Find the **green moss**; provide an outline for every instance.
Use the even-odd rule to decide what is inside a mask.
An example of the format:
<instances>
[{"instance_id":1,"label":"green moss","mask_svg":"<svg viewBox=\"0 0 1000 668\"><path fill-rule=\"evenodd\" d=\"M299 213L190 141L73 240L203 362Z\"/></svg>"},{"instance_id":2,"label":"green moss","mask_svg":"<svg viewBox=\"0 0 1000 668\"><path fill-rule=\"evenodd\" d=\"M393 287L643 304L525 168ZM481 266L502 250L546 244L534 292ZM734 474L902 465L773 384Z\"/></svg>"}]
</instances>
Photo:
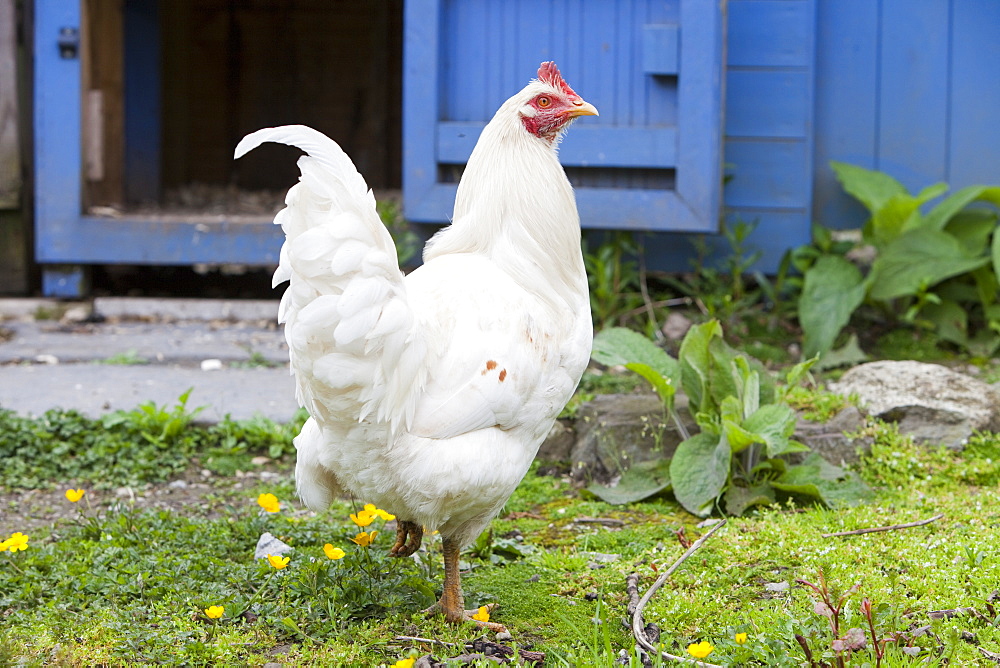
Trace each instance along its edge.
<instances>
[{"instance_id":1,"label":"green moss","mask_svg":"<svg viewBox=\"0 0 1000 668\"><path fill-rule=\"evenodd\" d=\"M472 627L453 627L419 612L437 595L441 576L440 539L430 535L418 560L393 560L385 556L388 534L366 551L347 540L358 530L346 519L353 506L339 502L321 515L297 507L291 479L236 491L221 484L195 507L143 511L125 504L104 511L99 489L87 492L95 509L80 505L81 515L31 532L27 551L0 554L1 665L116 665L155 663L199 665L390 665L398 659L432 652L438 659L465 653L464 643L482 634ZM817 660L834 661L828 620L815 612L815 596L797 580L818 582L821 570L831 589L853 593L843 606L842 628L866 628L859 606L864 597L872 602L880 638L928 625L933 633L905 639L918 649L915 659L890 645L883 666L928 665L982 665L982 655L961 634L973 633L982 648L1000 644L993 593L1000 556L1000 436L976 433L962 453L915 445L892 425L876 423L865 431L875 443L856 471L878 491L874 503L833 511L817 507L773 506L730 521L678 570L648 604L644 619L661 627L664 650L683 656L689 643L707 641L716 648L708 660L729 665L800 666L806 661L794 635L805 636ZM493 619L507 625L517 643L546 653L546 665L613 667L621 649L634 659L634 643L625 627L625 577L636 572L643 592L686 550L676 531L691 541L706 530L668 498L617 507L580 495L567 481L530 472L493 526L494 537L522 535L526 556L489 561L466 553L463 581L468 606L499 603ZM277 572L251 558L261 532L269 531L294 547L290 567ZM829 538L823 534L926 519L940 513L945 517L923 527ZM253 500L263 490L277 494L284 504L281 514L262 515ZM357 556L332 563L321 550L327 541ZM932 619L930 610L973 607L979 614ZM227 615L214 624L200 612L209 605L225 605ZM875 664L870 650L860 650L848 665ZM396 639L400 636L435 638L453 647ZM735 643L737 632L749 635L746 644ZM581 522L580 518L603 518L609 523Z\"/></svg>"}]
</instances>

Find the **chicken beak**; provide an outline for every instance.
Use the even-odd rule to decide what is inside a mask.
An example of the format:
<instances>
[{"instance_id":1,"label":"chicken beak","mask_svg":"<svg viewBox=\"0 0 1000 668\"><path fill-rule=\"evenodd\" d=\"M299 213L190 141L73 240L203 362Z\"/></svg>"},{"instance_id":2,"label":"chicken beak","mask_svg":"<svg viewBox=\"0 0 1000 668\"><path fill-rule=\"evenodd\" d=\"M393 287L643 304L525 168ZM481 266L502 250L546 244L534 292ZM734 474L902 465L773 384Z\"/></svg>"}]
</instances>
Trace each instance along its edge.
<instances>
[{"instance_id":1,"label":"chicken beak","mask_svg":"<svg viewBox=\"0 0 1000 668\"><path fill-rule=\"evenodd\" d=\"M571 108L566 111L565 113L568 117L573 118L580 116L588 115L599 116L599 112L593 105L582 100L576 100Z\"/></svg>"}]
</instances>

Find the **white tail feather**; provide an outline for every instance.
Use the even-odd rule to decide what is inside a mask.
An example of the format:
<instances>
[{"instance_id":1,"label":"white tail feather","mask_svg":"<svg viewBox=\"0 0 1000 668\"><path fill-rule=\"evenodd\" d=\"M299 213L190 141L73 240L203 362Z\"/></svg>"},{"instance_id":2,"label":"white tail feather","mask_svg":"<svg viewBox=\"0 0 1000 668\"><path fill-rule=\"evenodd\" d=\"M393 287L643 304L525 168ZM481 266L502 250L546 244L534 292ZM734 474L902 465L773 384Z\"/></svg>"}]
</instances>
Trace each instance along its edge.
<instances>
[{"instance_id":1,"label":"white tail feather","mask_svg":"<svg viewBox=\"0 0 1000 668\"><path fill-rule=\"evenodd\" d=\"M414 412L415 397L426 379L418 377L424 347L416 333L393 242L375 210L375 198L345 152L327 136L303 125L262 129L247 136L236 146L237 159L266 141L299 147L308 154L297 161L302 173L300 183L289 189L285 208L274 218L286 234L273 284L290 281L279 308L279 322L284 322L299 399L322 425L324 418L340 422L370 419L388 423L393 431L409 424Z\"/></svg>"}]
</instances>

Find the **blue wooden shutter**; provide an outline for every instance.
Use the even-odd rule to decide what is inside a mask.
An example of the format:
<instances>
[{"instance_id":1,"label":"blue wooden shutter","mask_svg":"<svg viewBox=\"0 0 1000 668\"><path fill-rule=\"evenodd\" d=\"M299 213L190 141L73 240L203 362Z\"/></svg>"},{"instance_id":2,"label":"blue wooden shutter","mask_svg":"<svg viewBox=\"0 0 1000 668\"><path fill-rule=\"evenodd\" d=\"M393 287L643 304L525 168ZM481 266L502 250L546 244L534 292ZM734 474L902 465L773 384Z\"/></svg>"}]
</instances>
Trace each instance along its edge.
<instances>
[{"instance_id":1,"label":"blue wooden shutter","mask_svg":"<svg viewBox=\"0 0 1000 668\"><path fill-rule=\"evenodd\" d=\"M635 0L615 2L595 0L406 0L404 43L404 202L407 219L418 222L447 222L451 217L458 178L481 131L502 102L529 82L541 61L554 60L575 90L599 109L601 116L576 122L561 146L560 158L575 186L583 225L591 228L714 232L718 227L721 193L722 76L724 4L707 0Z\"/></svg>"}]
</instances>

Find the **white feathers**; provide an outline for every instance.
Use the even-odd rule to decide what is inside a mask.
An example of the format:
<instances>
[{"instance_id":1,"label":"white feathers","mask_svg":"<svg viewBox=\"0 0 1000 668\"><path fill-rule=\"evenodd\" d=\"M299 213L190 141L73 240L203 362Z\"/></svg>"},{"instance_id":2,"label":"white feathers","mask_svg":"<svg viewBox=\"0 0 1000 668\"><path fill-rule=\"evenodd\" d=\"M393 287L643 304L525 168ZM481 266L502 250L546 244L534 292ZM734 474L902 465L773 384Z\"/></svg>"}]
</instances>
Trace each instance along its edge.
<instances>
[{"instance_id":1,"label":"white feathers","mask_svg":"<svg viewBox=\"0 0 1000 668\"><path fill-rule=\"evenodd\" d=\"M300 495L312 509L324 506L339 489L461 541L472 538L502 505L523 475L540 443L571 394L590 357L591 330L587 285L579 244L579 223L572 191L550 145L528 135L514 114L521 105L512 98L484 131L460 184L455 224L437 237L425 253L425 264L405 278L399 269L393 241L376 213L374 197L348 157L331 139L305 126L270 128L250 134L237 146L237 158L267 140L297 146L309 154L300 158L301 182L289 190L285 208L274 218L286 235L274 281L290 281L279 307L279 321L283 322L299 399L312 416L298 437L297 483Z\"/></svg>"}]
</instances>

